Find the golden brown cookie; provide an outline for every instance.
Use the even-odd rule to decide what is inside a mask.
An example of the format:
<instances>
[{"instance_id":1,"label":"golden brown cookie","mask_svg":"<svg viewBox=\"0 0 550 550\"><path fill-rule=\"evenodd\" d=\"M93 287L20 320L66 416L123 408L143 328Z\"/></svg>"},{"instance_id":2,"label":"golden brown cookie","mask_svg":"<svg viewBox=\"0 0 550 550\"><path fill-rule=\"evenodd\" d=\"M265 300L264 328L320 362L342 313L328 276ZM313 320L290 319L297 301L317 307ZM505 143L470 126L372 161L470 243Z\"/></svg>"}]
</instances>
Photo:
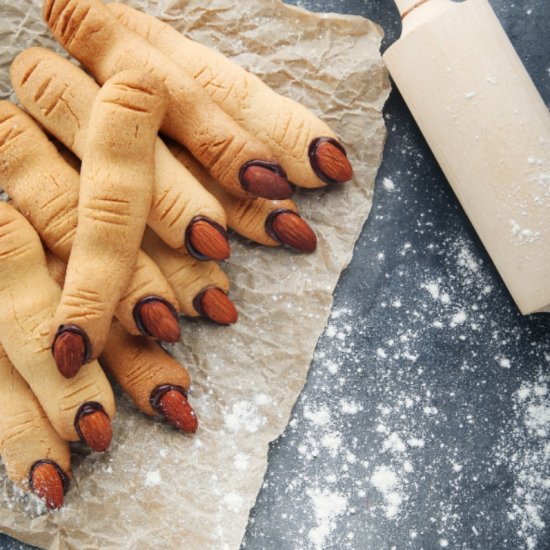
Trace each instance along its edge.
<instances>
[{"instance_id":1,"label":"golden brown cookie","mask_svg":"<svg viewBox=\"0 0 550 550\"><path fill-rule=\"evenodd\" d=\"M287 174L290 181L299 186L314 188L351 179L352 169L344 148L333 131L321 120L301 104L276 93L257 77L219 53L187 38L168 25L155 18L116 2L107 6L124 26L140 35L187 71L208 93L216 103L242 126L265 142L273 152Z\"/></svg>"},{"instance_id":2,"label":"golden brown cookie","mask_svg":"<svg viewBox=\"0 0 550 550\"><path fill-rule=\"evenodd\" d=\"M110 78L101 89L93 105L81 167L78 212L78 223L68 264L62 296L54 317L54 331L53 351L57 361L58 351L74 349L84 343L84 357L76 357L71 370L77 370L84 361L97 358L103 349L115 309L133 275L142 237L151 203L154 177L155 139L166 108L167 96L163 84L149 74L136 71L123 71Z\"/></svg>"},{"instance_id":3,"label":"golden brown cookie","mask_svg":"<svg viewBox=\"0 0 550 550\"><path fill-rule=\"evenodd\" d=\"M198 427L198 420L187 399L187 394L191 381L188 371L152 340L139 336L131 336L118 321L113 320L104 350L99 359L100 364L111 374L140 410L149 416L162 415L171 424L185 433L194 433ZM47 251L48 271L60 286L65 282L66 264Z\"/></svg>"},{"instance_id":4,"label":"golden brown cookie","mask_svg":"<svg viewBox=\"0 0 550 550\"><path fill-rule=\"evenodd\" d=\"M0 174L3 186L12 199L14 206L21 211L34 227L49 249L64 261L68 261L77 225L77 209L79 193L79 173L70 167L34 121L25 113L10 102L0 100ZM130 333L152 335L166 341L179 341L178 305L174 292L155 263L145 253L140 252L137 259L135 272L116 310L116 316ZM162 314L162 326L151 322L151 312L157 316Z\"/></svg>"},{"instance_id":5,"label":"golden brown cookie","mask_svg":"<svg viewBox=\"0 0 550 550\"><path fill-rule=\"evenodd\" d=\"M26 219L9 204L0 202L0 342L11 362L30 387L57 433L67 441L85 440L94 450L103 451L109 446L111 439L111 420L115 413L114 397L108 381L97 362L92 362L69 380L58 371L50 350L51 334L50 330L55 310L61 296L61 289L48 273L44 252L38 235Z\"/></svg>"},{"instance_id":6,"label":"golden brown cookie","mask_svg":"<svg viewBox=\"0 0 550 550\"><path fill-rule=\"evenodd\" d=\"M45 501L47 508L59 508L62 504L71 474L70 451L68 443L60 437L51 425L32 391L9 360L0 345L0 455L5 466L8 478L24 490L30 490Z\"/></svg>"},{"instance_id":7,"label":"golden brown cookie","mask_svg":"<svg viewBox=\"0 0 550 550\"><path fill-rule=\"evenodd\" d=\"M43 48L30 48L19 54L12 63L10 71L15 92L25 109L53 135L81 159L84 152L92 106L100 88L93 79L73 63L53 52ZM157 138L155 152L155 178L152 203L147 223L170 247L179 248L184 247L199 258L223 260L229 256L229 245L227 239L225 214L220 204L175 160L161 140Z\"/></svg>"},{"instance_id":8,"label":"golden brown cookie","mask_svg":"<svg viewBox=\"0 0 550 550\"><path fill-rule=\"evenodd\" d=\"M143 38L125 28L100 0L45 0L43 7L43 15L55 38L92 73L98 82L103 83L114 74L125 69L146 70L163 80L169 92L170 100L162 131L188 148L191 152L228 191L241 197L258 196L274 199L284 199L289 197L292 191L287 179L268 146L240 126L215 103L196 81L169 58L152 46Z\"/></svg>"}]
</instances>

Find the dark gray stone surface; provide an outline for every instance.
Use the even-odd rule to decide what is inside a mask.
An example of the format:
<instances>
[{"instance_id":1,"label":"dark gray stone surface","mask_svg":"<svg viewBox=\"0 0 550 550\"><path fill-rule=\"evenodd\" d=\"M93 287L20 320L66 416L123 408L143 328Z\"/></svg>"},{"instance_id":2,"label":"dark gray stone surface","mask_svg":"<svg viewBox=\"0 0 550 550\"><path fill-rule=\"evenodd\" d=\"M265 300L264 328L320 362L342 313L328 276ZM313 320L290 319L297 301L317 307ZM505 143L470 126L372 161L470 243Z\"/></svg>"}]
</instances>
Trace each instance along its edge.
<instances>
[{"instance_id":1,"label":"dark gray stone surface","mask_svg":"<svg viewBox=\"0 0 550 550\"><path fill-rule=\"evenodd\" d=\"M242 547L248 550L316 548L339 549L550 549L550 315L520 316L398 94L394 89L384 111L389 131L383 163L377 181L373 210L357 244L353 260L338 286L331 321L319 344L305 389L284 435L271 446L266 480L252 514ZM545 0L490 0L545 101L550 102L550 4ZM400 36L398 12L391 0L302 0L294 3L310 10L360 14L380 23L386 32L384 49ZM28 548L0 535L0 549Z\"/></svg>"}]
</instances>

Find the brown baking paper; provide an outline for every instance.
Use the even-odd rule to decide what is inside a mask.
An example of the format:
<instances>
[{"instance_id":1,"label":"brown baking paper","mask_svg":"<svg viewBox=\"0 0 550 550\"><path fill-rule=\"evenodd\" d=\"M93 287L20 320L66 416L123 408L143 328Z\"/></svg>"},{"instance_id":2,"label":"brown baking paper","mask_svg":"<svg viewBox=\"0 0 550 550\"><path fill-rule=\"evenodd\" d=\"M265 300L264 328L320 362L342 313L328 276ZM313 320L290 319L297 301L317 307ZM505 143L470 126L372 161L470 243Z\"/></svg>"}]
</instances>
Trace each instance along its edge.
<instances>
[{"instance_id":1,"label":"brown baking paper","mask_svg":"<svg viewBox=\"0 0 550 550\"><path fill-rule=\"evenodd\" d=\"M73 481L62 510L46 514L37 500L14 489L0 466L0 530L23 541L45 548L130 548L137 550L155 547L201 549L238 548L266 470L268 444L282 433L305 380L314 349L329 315L333 291L341 272L351 259L354 244L371 207L374 180L381 158L385 132L381 110L389 91L389 82L379 54L382 31L378 26L360 17L310 13L272 0L215 0L211 2L166 0L154 4L136 0L132 4L166 20L191 37L221 51L263 78L271 87L302 102L324 118L342 138L354 166L354 181L331 189L296 193L298 205L320 237L317 253L302 256L282 249L267 249L235 238L226 268L232 283L231 296L240 311L239 323L231 327L219 327L203 322L184 321L182 342L170 350L191 372L194 381L189 398L201 421L198 434L188 437L137 412L126 397L120 397L112 447L105 455L75 456ZM21 50L34 44L58 49L41 18L41 4L37 1L17 1L0 5L0 92L4 99L11 96L8 72L9 62Z\"/></svg>"}]
</instances>

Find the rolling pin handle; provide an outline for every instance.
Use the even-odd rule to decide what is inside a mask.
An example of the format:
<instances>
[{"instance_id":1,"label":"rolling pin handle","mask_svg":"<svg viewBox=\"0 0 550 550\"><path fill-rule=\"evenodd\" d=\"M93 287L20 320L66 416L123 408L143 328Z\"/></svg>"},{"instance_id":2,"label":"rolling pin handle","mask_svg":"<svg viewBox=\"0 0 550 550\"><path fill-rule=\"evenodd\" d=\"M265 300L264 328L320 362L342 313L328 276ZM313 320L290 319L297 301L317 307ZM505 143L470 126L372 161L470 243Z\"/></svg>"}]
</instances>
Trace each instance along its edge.
<instances>
[{"instance_id":1,"label":"rolling pin handle","mask_svg":"<svg viewBox=\"0 0 550 550\"><path fill-rule=\"evenodd\" d=\"M427 11L435 16L436 10L444 10L453 4L460 3L465 0L398 0L394 0L400 13L402 20L413 11L425 4L430 3L431 9Z\"/></svg>"},{"instance_id":2,"label":"rolling pin handle","mask_svg":"<svg viewBox=\"0 0 550 550\"><path fill-rule=\"evenodd\" d=\"M421 5L431 0L394 0L400 13L402 19L404 19L408 14Z\"/></svg>"}]
</instances>

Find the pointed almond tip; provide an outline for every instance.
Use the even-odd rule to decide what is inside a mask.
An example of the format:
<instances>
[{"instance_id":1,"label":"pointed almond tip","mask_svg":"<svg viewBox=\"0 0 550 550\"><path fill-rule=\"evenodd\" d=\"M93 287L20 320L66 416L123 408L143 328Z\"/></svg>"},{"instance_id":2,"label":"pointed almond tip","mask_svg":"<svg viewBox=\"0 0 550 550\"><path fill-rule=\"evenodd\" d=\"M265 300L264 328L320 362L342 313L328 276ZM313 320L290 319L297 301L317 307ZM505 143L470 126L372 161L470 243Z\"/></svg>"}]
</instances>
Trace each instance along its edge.
<instances>
[{"instance_id":1,"label":"pointed almond tip","mask_svg":"<svg viewBox=\"0 0 550 550\"><path fill-rule=\"evenodd\" d=\"M57 368L62 375L67 378L71 378L75 376L86 361L89 351L88 339L83 331L77 327L65 326L61 326L56 334L52 348L52 352Z\"/></svg>"},{"instance_id":2,"label":"pointed almond tip","mask_svg":"<svg viewBox=\"0 0 550 550\"><path fill-rule=\"evenodd\" d=\"M194 301L195 309L203 316L220 325L227 325L234 324L238 319L238 313L233 303L223 290L217 287L208 287L197 296Z\"/></svg>"},{"instance_id":3,"label":"pointed almond tip","mask_svg":"<svg viewBox=\"0 0 550 550\"><path fill-rule=\"evenodd\" d=\"M230 247L226 230L218 224L205 218L198 218L190 224L187 232L186 245L190 254L200 260L210 260L223 261L229 258L230 254Z\"/></svg>"},{"instance_id":4,"label":"pointed almond tip","mask_svg":"<svg viewBox=\"0 0 550 550\"><path fill-rule=\"evenodd\" d=\"M272 200L282 200L290 198L292 194L292 187L288 181L284 172L278 164L259 161L253 161L243 166L241 170L240 179L242 187L250 193L256 196Z\"/></svg>"},{"instance_id":5,"label":"pointed almond tip","mask_svg":"<svg viewBox=\"0 0 550 550\"><path fill-rule=\"evenodd\" d=\"M87 403L82 406L77 414L75 425L78 433L82 441L88 445L93 451L100 452L104 452L109 448L112 438L112 428L110 420L108 416L101 405L97 403Z\"/></svg>"},{"instance_id":6,"label":"pointed almond tip","mask_svg":"<svg viewBox=\"0 0 550 550\"><path fill-rule=\"evenodd\" d=\"M332 138L318 138L311 143L309 154L312 167L318 176L327 183L342 183L351 179L353 175L353 170L343 146L337 141Z\"/></svg>"},{"instance_id":7,"label":"pointed almond tip","mask_svg":"<svg viewBox=\"0 0 550 550\"><path fill-rule=\"evenodd\" d=\"M271 232L276 239L282 243L298 251L309 253L315 251L317 244L317 238L313 230L301 216L293 211L288 210L277 212L270 222Z\"/></svg>"},{"instance_id":8,"label":"pointed almond tip","mask_svg":"<svg viewBox=\"0 0 550 550\"><path fill-rule=\"evenodd\" d=\"M167 343L175 343L179 341L181 333L179 321L177 313L174 307L164 299L159 297L152 296L143 299L136 304L134 314L136 324L142 333L147 336L151 336Z\"/></svg>"},{"instance_id":9,"label":"pointed almond tip","mask_svg":"<svg viewBox=\"0 0 550 550\"><path fill-rule=\"evenodd\" d=\"M185 433L195 433L198 428L198 419L193 409L189 403L185 395L180 391L176 389L170 388L157 398L157 409L166 419L172 426Z\"/></svg>"},{"instance_id":10,"label":"pointed almond tip","mask_svg":"<svg viewBox=\"0 0 550 550\"><path fill-rule=\"evenodd\" d=\"M63 478L67 479L58 465L49 461L39 461L33 465L29 477L29 484L33 493L45 502L46 507L51 510L59 509L63 505L64 499L66 482Z\"/></svg>"}]
</instances>

